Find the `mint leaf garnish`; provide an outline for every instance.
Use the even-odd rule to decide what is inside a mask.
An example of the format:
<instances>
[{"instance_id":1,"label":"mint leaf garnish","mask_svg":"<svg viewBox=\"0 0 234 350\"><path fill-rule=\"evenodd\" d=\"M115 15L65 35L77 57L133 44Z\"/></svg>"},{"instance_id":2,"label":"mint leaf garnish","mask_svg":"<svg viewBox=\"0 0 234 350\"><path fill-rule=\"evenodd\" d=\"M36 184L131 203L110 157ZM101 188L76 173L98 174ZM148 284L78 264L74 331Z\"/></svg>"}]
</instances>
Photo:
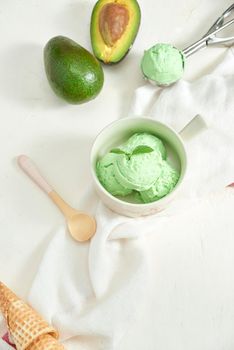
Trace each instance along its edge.
<instances>
[{"instance_id":1,"label":"mint leaf garnish","mask_svg":"<svg viewBox=\"0 0 234 350\"><path fill-rule=\"evenodd\" d=\"M124 154L126 153L122 150L118 148L115 148L111 150L110 153L120 154Z\"/></svg>"},{"instance_id":2,"label":"mint leaf garnish","mask_svg":"<svg viewBox=\"0 0 234 350\"><path fill-rule=\"evenodd\" d=\"M140 145L136 147L132 153L132 155L147 153L153 152L154 151L151 147L144 145Z\"/></svg>"}]
</instances>

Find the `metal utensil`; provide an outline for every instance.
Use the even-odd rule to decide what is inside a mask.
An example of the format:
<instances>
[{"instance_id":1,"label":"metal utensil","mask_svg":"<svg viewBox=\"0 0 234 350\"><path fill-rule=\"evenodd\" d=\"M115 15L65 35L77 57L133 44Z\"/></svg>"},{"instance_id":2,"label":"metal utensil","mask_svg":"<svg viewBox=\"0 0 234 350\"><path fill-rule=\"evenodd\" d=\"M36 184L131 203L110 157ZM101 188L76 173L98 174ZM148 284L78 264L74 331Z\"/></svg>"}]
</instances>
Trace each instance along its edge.
<instances>
[{"instance_id":1,"label":"metal utensil","mask_svg":"<svg viewBox=\"0 0 234 350\"><path fill-rule=\"evenodd\" d=\"M206 34L199 40L182 50L183 53L186 59L187 58L198 51L209 46L217 45L221 45L230 46L234 44L234 36L228 37L220 37L216 35L221 32L228 27L234 24L234 19L228 19L234 15L234 2L214 23L210 28ZM175 83L169 84L160 84L153 80L146 78L148 81L154 85L157 85L163 87L167 87Z\"/></svg>"},{"instance_id":2,"label":"metal utensil","mask_svg":"<svg viewBox=\"0 0 234 350\"><path fill-rule=\"evenodd\" d=\"M199 40L194 43L183 50L185 57L188 57L195 53L201 49L211 45L221 45L223 44L227 46L234 44L234 36L228 37L218 37L217 34L234 23L234 18L227 21L227 20L230 16L234 14L234 2L215 22L204 36Z\"/></svg>"}]
</instances>

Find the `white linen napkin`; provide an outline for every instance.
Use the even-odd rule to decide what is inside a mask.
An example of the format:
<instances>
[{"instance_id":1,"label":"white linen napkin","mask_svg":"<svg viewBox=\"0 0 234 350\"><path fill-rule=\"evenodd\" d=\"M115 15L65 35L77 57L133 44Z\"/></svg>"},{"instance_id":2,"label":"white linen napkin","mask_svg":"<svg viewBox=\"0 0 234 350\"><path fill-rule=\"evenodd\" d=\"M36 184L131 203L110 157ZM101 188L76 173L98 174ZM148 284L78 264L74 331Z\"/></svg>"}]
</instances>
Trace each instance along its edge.
<instances>
[{"instance_id":1,"label":"white linen napkin","mask_svg":"<svg viewBox=\"0 0 234 350\"><path fill-rule=\"evenodd\" d=\"M118 215L112 212L99 202L92 190L86 194L80 204L84 209L93 206L97 222L97 232L89 244L79 244L72 240L64 227L60 227L55 234L46 251L32 286L29 296L29 302L50 322L59 330L63 342L67 349L108 350L114 349L129 326L139 316L145 299L148 277L146 234L151 233L163 234L170 215L176 215L177 210L184 210L191 202L221 189L233 182L234 172L234 57L232 49L229 49L224 60L211 74L191 83L182 80L170 88L164 89L156 88L148 84L136 90L129 115L148 115L168 124L179 131L197 114L202 114L209 126L206 130L186 142L189 159L188 173L183 190L168 209L154 216L133 219Z\"/></svg>"}]
</instances>

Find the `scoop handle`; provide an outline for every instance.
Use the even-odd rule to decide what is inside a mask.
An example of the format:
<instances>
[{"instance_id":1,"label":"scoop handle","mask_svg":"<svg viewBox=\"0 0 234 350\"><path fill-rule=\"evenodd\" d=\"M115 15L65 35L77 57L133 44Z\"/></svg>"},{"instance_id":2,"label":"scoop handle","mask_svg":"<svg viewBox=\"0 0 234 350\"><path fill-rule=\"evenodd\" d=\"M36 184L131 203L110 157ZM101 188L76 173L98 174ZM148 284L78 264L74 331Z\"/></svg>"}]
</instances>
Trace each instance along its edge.
<instances>
[{"instance_id":1,"label":"scoop handle","mask_svg":"<svg viewBox=\"0 0 234 350\"><path fill-rule=\"evenodd\" d=\"M43 177L31 159L25 155L21 155L17 158L20 168L39 186L45 193L50 194L53 190L52 188L48 183Z\"/></svg>"},{"instance_id":2,"label":"scoop handle","mask_svg":"<svg viewBox=\"0 0 234 350\"><path fill-rule=\"evenodd\" d=\"M185 57L188 57L195 53L201 49L211 44L233 44L234 40L234 36L230 37L218 37L215 35L229 26L234 24L234 20L233 18L227 22L225 22L225 19L232 15L234 10L234 4L232 4L218 19L212 26L209 30L202 38L183 50Z\"/></svg>"}]
</instances>

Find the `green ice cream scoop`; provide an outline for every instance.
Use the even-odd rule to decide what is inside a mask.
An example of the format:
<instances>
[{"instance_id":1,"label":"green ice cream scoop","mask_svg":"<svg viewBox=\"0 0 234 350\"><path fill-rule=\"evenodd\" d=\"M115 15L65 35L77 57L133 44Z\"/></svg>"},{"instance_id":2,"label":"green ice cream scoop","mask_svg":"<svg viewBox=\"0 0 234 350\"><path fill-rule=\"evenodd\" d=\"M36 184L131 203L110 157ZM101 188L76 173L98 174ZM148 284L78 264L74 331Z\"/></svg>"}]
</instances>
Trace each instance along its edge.
<instances>
[{"instance_id":1,"label":"green ice cream scoop","mask_svg":"<svg viewBox=\"0 0 234 350\"><path fill-rule=\"evenodd\" d=\"M181 78L184 72L185 58L183 52L179 50L170 44L159 43L144 52L144 55L141 62L141 68L144 76L151 81L155 82L158 85L166 86L171 84L175 82Z\"/></svg>"},{"instance_id":2,"label":"green ice cream scoop","mask_svg":"<svg viewBox=\"0 0 234 350\"><path fill-rule=\"evenodd\" d=\"M113 149L97 161L96 168L97 177L105 189L114 196L127 197L126 200L130 202L139 204L152 202L165 196L173 190L179 178L179 174L167 161L167 151L162 141L154 135L149 133L134 133L126 142Z\"/></svg>"},{"instance_id":3,"label":"green ice cream scoop","mask_svg":"<svg viewBox=\"0 0 234 350\"><path fill-rule=\"evenodd\" d=\"M168 86L181 78L184 70L185 59L194 54L200 50L209 46L219 45L232 46L234 42L234 36L224 37L219 34L229 26L233 26L234 22L233 16L234 12L234 3L221 14L202 38L196 41L181 51L169 44L160 43L145 51L141 64L142 71L145 77L151 82L160 86Z\"/></svg>"},{"instance_id":4,"label":"green ice cream scoop","mask_svg":"<svg viewBox=\"0 0 234 350\"><path fill-rule=\"evenodd\" d=\"M124 196L125 196L131 193L133 191L130 189L126 188L119 183L116 178L113 165L116 160L119 156L118 154L111 153L107 153L102 159L97 162L96 168L96 172L99 179L99 180L106 190L113 195Z\"/></svg>"},{"instance_id":5,"label":"green ice cream scoop","mask_svg":"<svg viewBox=\"0 0 234 350\"><path fill-rule=\"evenodd\" d=\"M133 189L139 191L143 191L149 189L160 175L161 171L162 158L161 154L157 151L151 151L153 152L146 153L134 154L130 156L130 157L124 154L119 154L114 163L114 168L115 176L118 182L124 187L129 189Z\"/></svg>"},{"instance_id":6,"label":"green ice cream scoop","mask_svg":"<svg viewBox=\"0 0 234 350\"><path fill-rule=\"evenodd\" d=\"M171 167L169 163L163 160L162 169L160 176L155 182L149 190L143 191L140 193L143 201L146 203L152 202L157 200L165 196L172 191L175 186L177 183L179 178L179 174L175 169Z\"/></svg>"},{"instance_id":7,"label":"green ice cream scoop","mask_svg":"<svg viewBox=\"0 0 234 350\"><path fill-rule=\"evenodd\" d=\"M166 159L166 149L162 142L159 138L154 135L146 133L135 133L129 138L127 142L125 142L121 147L120 145L120 149L127 153L131 153L139 146L146 146L150 147L154 150L160 152L161 155L163 159Z\"/></svg>"}]
</instances>

